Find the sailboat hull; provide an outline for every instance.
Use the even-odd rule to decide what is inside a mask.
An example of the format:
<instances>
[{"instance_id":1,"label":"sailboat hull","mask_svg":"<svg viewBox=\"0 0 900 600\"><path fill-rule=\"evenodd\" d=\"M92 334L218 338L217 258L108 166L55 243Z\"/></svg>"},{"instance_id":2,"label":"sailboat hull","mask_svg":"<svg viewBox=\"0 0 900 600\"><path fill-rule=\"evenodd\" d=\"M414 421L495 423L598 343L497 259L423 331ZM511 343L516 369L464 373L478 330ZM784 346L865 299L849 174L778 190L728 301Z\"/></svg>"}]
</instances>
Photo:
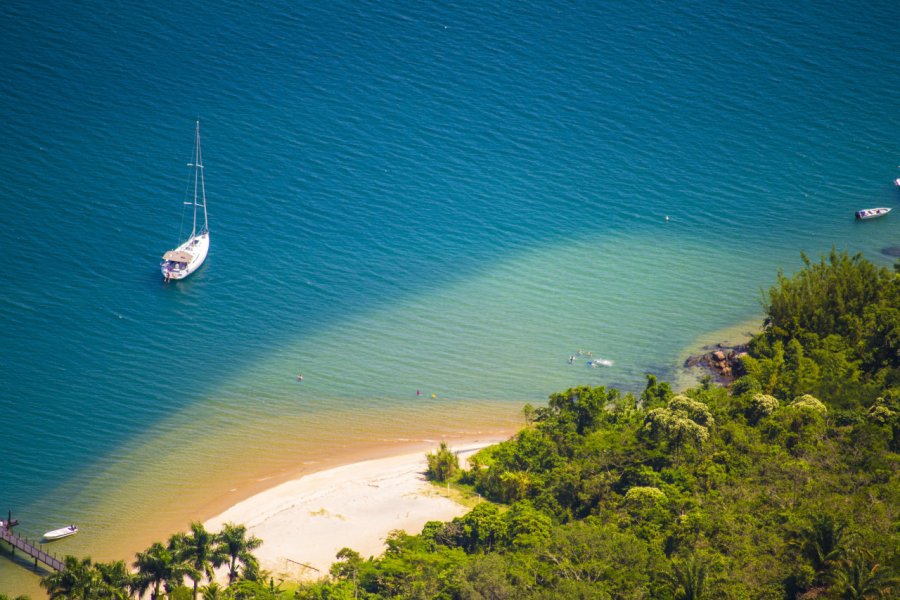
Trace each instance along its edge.
<instances>
[{"instance_id":1,"label":"sailboat hull","mask_svg":"<svg viewBox=\"0 0 900 600\"><path fill-rule=\"evenodd\" d=\"M173 251L167 252L166 256L177 254L177 258L186 260L164 260L161 264L161 270L163 277L167 280L177 280L184 279L199 268L207 258L210 240L208 231L190 238Z\"/></svg>"}]
</instances>

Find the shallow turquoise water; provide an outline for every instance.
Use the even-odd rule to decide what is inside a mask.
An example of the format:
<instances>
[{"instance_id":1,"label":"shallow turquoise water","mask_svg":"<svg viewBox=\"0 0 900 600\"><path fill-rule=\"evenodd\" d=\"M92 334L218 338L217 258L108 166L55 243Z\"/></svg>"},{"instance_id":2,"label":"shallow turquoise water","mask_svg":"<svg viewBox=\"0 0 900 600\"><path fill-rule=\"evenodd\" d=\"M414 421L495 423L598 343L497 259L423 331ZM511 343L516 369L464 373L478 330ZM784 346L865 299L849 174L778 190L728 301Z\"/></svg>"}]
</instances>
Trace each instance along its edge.
<instances>
[{"instance_id":1,"label":"shallow turquoise water","mask_svg":"<svg viewBox=\"0 0 900 600\"><path fill-rule=\"evenodd\" d=\"M29 4L4 3L0 92L0 234L6 275L0 284L0 412L6 419L0 500L17 512L30 536L77 519L85 533L152 517L153 494L170 496L193 480L216 478L223 438L243 456L242 473L278 471L287 462L314 462L347 440L397 441L433 414L460 414L461 432L581 382L639 389L646 371L674 377L680 351L700 336L759 314L759 290L770 285L778 268L794 270L802 249L815 257L835 244L889 265L879 250L900 243L896 215L865 224L852 221L856 208L898 205L900 46L892 27L900 15L897 3L785 5L778 3L681 4L544 2L423 4L339 2L314 7L277 2L258 9L225 2L214 11L190 3L169 7ZM196 117L202 121L212 244L207 264L186 282L162 286L156 262L178 240L181 202ZM606 369L565 362L579 348L615 362ZM16 592L22 571L0 560L0 592ZM102 554L103 536L83 535L64 548ZM184 514L203 514L200 492L185 499Z\"/></svg>"}]
</instances>

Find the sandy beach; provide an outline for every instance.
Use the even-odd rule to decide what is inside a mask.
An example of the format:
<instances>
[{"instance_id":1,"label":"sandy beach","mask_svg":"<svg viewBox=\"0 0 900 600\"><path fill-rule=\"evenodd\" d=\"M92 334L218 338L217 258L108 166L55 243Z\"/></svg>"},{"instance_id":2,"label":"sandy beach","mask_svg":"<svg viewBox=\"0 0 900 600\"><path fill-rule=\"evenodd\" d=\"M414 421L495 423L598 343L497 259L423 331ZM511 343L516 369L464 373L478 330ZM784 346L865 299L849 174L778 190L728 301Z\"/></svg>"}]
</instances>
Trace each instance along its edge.
<instances>
[{"instance_id":1,"label":"sandy beach","mask_svg":"<svg viewBox=\"0 0 900 600\"><path fill-rule=\"evenodd\" d=\"M205 523L207 530L218 531L227 522L247 525L248 533L263 540L263 545L255 552L263 568L284 579L316 579L326 575L339 549L349 546L365 557L381 554L387 535L395 529L417 534L426 522L432 520L449 520L469 510L441 495L424 477L427 466L426 450L417 453L355 463L308 475L279 485L238 503ZM478 450L502 440L478 441L450 446L459 456L461 465Z\"/></svg>"}]
</instances>

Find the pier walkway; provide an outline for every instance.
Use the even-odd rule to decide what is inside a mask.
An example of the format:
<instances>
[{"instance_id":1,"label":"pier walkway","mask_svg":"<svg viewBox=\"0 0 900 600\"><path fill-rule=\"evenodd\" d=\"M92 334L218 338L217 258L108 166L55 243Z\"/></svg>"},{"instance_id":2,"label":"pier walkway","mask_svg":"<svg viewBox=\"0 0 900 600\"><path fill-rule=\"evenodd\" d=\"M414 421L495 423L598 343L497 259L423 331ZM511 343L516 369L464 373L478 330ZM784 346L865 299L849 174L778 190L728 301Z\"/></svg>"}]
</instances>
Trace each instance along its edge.
<instances>
[{"instance_id":1,"label":"pier walkway","mask_svg":"<svg viewBox=\"0 0 900 600\"><path fill-rule=\"evenodd\" d=\"M0 527L0 540L6 542L12 546L14 555L16 549L20 550L34 559L36 568L39 562L55 570L60 571L64 570L64 563L59 559L47 553L24 538L13 532L11 527L5 525Z\"/></svg>"}]
</instances>

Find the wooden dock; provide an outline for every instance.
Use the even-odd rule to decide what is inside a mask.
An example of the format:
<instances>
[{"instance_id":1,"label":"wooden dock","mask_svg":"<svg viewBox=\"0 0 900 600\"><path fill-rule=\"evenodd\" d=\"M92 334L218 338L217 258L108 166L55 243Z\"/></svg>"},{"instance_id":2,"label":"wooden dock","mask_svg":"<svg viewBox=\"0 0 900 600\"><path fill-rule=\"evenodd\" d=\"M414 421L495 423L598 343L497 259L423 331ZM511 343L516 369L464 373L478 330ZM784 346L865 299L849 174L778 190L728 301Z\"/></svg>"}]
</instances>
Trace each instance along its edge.
<instances>
[{"instance_id":1,"label":"wooden dock","mask_svg":"<svg viewBox=\"0 0 900 600\"><path fill-rule=\"evenodd\" d=\"M0 540L10 544L14 556L17 549L23 552L34 559L36 568L39 562L57 571L62 571L65 567L63 561L45 552L40 548L36 546L26 538L24 538L13 532L12 527L5 524L0 527ZM11 522L16 523L10 519L7 523Z\"/></svg>"}]
</instances>

